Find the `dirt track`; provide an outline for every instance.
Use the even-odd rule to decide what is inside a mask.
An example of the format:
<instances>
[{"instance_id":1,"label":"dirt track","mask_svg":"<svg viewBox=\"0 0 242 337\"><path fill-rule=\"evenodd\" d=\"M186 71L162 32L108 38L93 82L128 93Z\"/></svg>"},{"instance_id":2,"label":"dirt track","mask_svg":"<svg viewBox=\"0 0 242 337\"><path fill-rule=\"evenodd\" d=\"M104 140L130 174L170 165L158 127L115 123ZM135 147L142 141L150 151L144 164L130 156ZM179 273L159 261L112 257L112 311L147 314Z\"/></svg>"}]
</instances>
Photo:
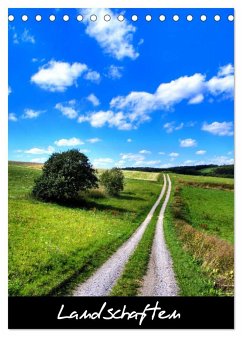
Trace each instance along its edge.
<instances>
[{"instance_id":1,"label":"dirt track","mask_svg":"<svg viewBox=\"0 0 242 337\"><path fill-rule=\"evenodd\" d=\"M138 228L135 232L114 254L84 283L79 285L73 292L73 296L107 296L116 282L119 277L120 277L126 263L138 244L142 237L156 209L160 203L163 196L164 196L166 188L166 178L164 174L164 182L162 190L157 200L144 221Z\"/></svg>"},{"instance_id":2,"label":"dirt track","mask_svg":"<svg viewBox=\"0 0 242 337\"><path fill-rule=\"evenodd\" d=\"M178 292L179 290L176 282L174 273L172 265L172 260L169 252L166 245L164 236L163 223L164 213L170 196L171 190L171 183L169 175L167 175L168 184L168 188L165 200L161 209L157 223L155 235L152 247L152 250L148 267L147 274L145 275L143 284L140 290L139 295L144 296L178 296Z\"/></svg>"}]
</instances>

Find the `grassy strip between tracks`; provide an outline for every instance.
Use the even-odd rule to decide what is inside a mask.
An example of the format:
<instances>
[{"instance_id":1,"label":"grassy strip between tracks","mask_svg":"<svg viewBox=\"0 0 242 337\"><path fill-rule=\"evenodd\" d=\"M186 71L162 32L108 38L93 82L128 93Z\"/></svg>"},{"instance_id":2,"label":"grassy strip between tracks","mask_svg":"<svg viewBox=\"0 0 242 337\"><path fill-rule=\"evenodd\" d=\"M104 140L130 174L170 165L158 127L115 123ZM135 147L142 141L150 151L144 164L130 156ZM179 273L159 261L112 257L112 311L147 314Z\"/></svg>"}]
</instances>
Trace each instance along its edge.
<instances>
[{"instance_id":1,"label":"grassy strip between tracks","mask_svg":"<svg viewBox=\"0 0 242 337\"><path fill-rule=\"evenodd\" d=\"M162 206L165 196L164 195L151 220L142 238L131 257L129 259L126 265L123 273L112 290L110 294L112 296L137 296L140 286L141 288L143 278L146 273L149 261L150 256L157 222L160 210Z\"/></svg>"}]
</instances>

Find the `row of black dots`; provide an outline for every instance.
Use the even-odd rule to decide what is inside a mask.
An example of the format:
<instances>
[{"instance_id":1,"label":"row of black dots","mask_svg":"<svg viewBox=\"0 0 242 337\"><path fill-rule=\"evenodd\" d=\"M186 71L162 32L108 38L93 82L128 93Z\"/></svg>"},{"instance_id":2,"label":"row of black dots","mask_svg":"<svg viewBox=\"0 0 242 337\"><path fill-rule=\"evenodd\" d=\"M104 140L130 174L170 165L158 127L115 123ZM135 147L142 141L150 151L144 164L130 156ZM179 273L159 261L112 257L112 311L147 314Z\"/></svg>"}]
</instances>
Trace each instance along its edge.
<instances>
[{"instance_id":1,"label":"row of black dots","mask_svg":"<svg viewBox=\"0 0 242 337\"><path fill-rule=\"evenodd\" d=\"M89 17L90 21L97 21L98 17L94 14L93 14ZM106 22L110 21L112 19L110 15L106 14L103 18ZM124 15L118 15L116 19L121 22L125 20L125 19ZM62 19L66 22L70 20L70 16L68 15L63 15ZM195 18L191 15L186 15L186 20L190 22ZM221 20L221 16L220 15L216 15L212 18L217 22ZM180 19L179 15L173 15L172 19L176 22L180 20ZM200 20L204 22L208 19L206 15L200 15ZM50 15L48 19L52 22L56 20L56 16L54 15ZM146 15L145 18L147 22L149 22L153 19L151 15ZM15 19L14 15L9 15L7 19L11 22L15 20ZM40 22L42 20L42 16L40 15L36 15L35 17L36 21ZM84 17L81 15L77 15L76 18L77 21L83 21ZM137 15L132 15L131 20L135 22L139 19ZM29 19L27 15L22 15L21 19L25 22ZM160 21L164 21L167 19L165 15L160 15L159 18ZM228 15L228 18L227 16L228 21L234 21L234 16L232 15Z\"/></svg>"}]
</instances>

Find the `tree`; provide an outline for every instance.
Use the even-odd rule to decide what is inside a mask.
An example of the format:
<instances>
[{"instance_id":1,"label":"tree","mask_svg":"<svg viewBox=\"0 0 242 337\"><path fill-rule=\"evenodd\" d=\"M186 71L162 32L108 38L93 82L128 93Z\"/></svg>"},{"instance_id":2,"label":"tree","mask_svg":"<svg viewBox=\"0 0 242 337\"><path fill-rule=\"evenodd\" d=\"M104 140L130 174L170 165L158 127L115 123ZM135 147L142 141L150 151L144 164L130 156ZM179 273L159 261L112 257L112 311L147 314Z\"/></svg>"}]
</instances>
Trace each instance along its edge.
<instances>
[{"instance_id":1,"label":"tree","mask_svg":"<svg viewBox=\"0 0 242 337\"><path fill-rule=\"evenodd\" d=\"M95 171L89 161L88 157L76 150L70 150L60 153L55 153L44 163L42 175L35 181L35 185L33 189L33 195L38 199L49 201L63 201L75 199L80 191L84 191L90 188L98 187Z\"/></svg>"},{"instance_id":2,"label":"tree","mask_svg":"<svg viewBox=\"0 0 242 337\"><path fill-rule=\"evenodd\" d=\"M120 194L120 193L124 188L124 176L122 171L121 170L121 169L116 168L112 168L112 169L104 171L101 175L100 180L100 182L104 187L106 191L109 195L116 196Z\"/></svg>"}]
</instances>

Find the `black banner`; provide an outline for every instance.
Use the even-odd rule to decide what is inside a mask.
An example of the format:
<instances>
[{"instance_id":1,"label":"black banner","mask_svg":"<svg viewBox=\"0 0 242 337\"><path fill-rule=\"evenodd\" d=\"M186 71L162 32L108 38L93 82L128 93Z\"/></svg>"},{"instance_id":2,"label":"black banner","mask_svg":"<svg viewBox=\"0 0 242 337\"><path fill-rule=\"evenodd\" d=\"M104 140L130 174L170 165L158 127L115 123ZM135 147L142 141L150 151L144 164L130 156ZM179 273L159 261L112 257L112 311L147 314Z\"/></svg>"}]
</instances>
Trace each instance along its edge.
<instances>
[{"instance_id":1,"label":"black banner","mask_svg":"<svg viewBox=\"0 0 242 337\"><path fill-rule=\"evenodd\" d=\"M12 329L234 329L234 297L9 297L9 328Z\"/></svg>"}]
</instances>

